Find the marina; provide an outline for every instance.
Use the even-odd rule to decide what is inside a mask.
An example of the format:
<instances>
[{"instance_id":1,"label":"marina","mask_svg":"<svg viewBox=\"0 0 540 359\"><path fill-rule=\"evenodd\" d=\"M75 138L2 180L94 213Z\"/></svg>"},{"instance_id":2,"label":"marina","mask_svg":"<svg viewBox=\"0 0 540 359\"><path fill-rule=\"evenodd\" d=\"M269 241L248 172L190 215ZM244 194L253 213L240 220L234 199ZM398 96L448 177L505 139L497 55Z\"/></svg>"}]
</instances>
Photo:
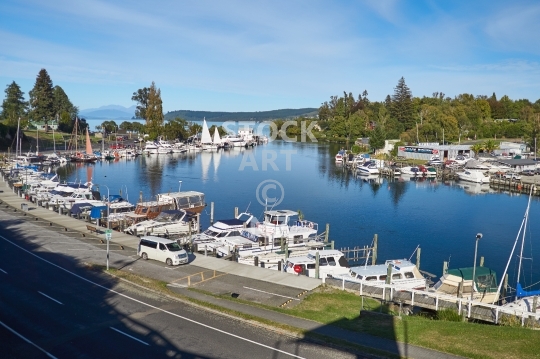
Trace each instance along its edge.
<instances>
[{"instance_id":1,"label":"marina","mask_svg":"<svg viewBox=\"0 0 540 359\"><path fill-rule=\"evenodd\" d=\"M196 244L200 253L231 258L241 263L282 270L286 259L306 255L301 249L294 251L294 234L286 241L287 233L272 227L279 222L294 224L293 232L304 228L325 239L318 248L316 243L304 247L306 251L314 248L343 249L346 258L357 260L361 266L371 255L379 258L378 264L389 258L406 258L417 248L423 252L421 271L440 278L445 261L450 268L469 267L473 263L471 233L483 232L485 239L481 241L480 253L490 267L502 274L507 253L526 197L518 193L530 190L533 184L504 178L491 178L489 183L447 180L441 176L397 176L365 175L347 168L346 162L336 163L332 153L337 146L325 144L294 143L275 141L263 146L243 147L221 150L160 154L98 162L94 164L78 163L66 164L55 169L60 180L81 183L90 181L102 190L101 197L106 198L113 192L146 213L143 204L168 202L167 210L180 210L180 202L184 203L184 209L196 208L197 215L189 219L195 226L178 224L178 232L157 231L153 234L182 238L182 244ZM233 236L216 246L196 237L215 221L226 220L241 212L246 212L270 226L264 227L242 225ZM269 205L258 198L260 185L271 178L273 182L271 197L279 197L281 203L274 209L275 202ZM530 262L526 287L534 286L540 277L538 269ZM96 224L86 224L84 228L91 232L102 232ZM125 233L151 234L146 227L142 232L133 227ZM532 198L531 211L538 207L538 199ZM124 224L119 227L113 224L111 228L124 230L130 227ZM290 221L289 217L296 213L303 219ZM277 234L261 241L267 231ZM509 269L510 284L516 274ZM531 222L532 232L538 224ZM249 242L250 232L255 242ZM137 242L136 237L128 243Z\"/></svg>"}]
</instances>

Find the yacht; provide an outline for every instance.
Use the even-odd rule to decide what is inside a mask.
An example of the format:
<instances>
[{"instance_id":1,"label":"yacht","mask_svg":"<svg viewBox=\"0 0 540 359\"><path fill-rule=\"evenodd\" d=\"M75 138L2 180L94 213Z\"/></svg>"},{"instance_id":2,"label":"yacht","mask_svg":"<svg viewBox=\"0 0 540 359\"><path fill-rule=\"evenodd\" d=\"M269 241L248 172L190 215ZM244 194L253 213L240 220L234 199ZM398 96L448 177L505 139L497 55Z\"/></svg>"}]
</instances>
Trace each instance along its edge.
<instances>
[{"instance_id":1,"label":"yacht","mask_svg":"<svg viewBox=\"0 0 540 359\"><path fill-rule=\"evenodd\" d=\"M151 142L147 142L144 149L143 150L143 154L158 154L158 147L155 143Z\"/></svg>"},{"instance_id":2,"label":"yacht","mask_svg":"<svg viewBox=\"0 0 540 359\"><path fill-rule=\"evenodd\" d=\"M246 145L246 143L243 138L240 137L235 135L229 135L231 134L227 135L222 138L222 142L227 142L233 147L245 147Z\"/></svg>"},{"instance_id":3,"label":"yacht","mask_svg":"<svg viewBox=\"0 0 540 359\"><path fill-rule=\"evenodd\" d=\"M296 257L288 259L285 266L285 272L297 275L304 275L315 278L316 276L316 261L318 256L319 262L319 278L329 277L333 277L349 273L349 265L342 252L335 250L322 250L318 251L312 250L305 256Z\"/></svg>"},{"instance_id":4,"label":"yacht","mask_svg":"<svg viewBox=\"0 0 540 359\"><path fill-rule=\"evenodd\" d=\"M264 212L264 220L254 226L243 229L240 234L258 245L247 248L243 248L238 251L239 256L257 255L279 250L283 247L291 248L298 247L306 248L307 244L311 245L315 242L322 242L323 238L317 234L318 230L318 224L314 222L298 218L298 212L290 210L269 210Z\"/></svg>"},{"instance_id":5,"label":"yacht","mask_svg":"<svg viewBox=\"0 0 540 359\"><path fill-rule=\"evenodd\" d=\"M195 225L188 213L184 211L172 210L163 210L153 219L134 223L123 231L129 234L140 236L143 235L155 235L159 236L162 235L169 236L189 233L191 231L195 232Z\"/></svg>"},{"instance_id":6,"label":"yacht","mask_svg":"<svg viewBox=\"0 0 540 359\"><path fill-rule=\"evenodd\" d=\"M253 215L246 213L242 213L235 218L222 220L217 221L202 233L194 235L192 239L193 243L197 245L198 251L211 250L220 246L222 244L215 244L214 242L226 237L240 236L240 231L247 227L256 225L256 220Z\"/></svg>"},{"instance_id":7,"label":"yacht","mask_svg":"<svg viewBox=\"0 0 540 359\"><path fill-rule=\"evenodd\" d=\"M497 302L499 294L498 290L496 273L492 270L483 266L478 266L474 268L470 267L465 268L451 269L446 272L440 279L429 291L433 292L446 294L464 298L470 298L473 281L473 272L475 273L473 295L473 300L491 304Z\"/></svg>"},{"instance_id":8,"label":"yacht","mask_svg":"<svg viewBox=\"0 0 540 359\"><path fill-rule=\"evenodd\" d=\"M415 264L406 259L399 259L397 260L388 260L383 264L378 265L351 267L348 273L338 277L351 282L362 283L368 285L381 285L386 283L388 278L388 268L391 267L391 278L389 283L403 289L426 289L426 278L422 276Z\"/></svg>"},{"instance_id":9,"label":"yacht","mask_svg":"<svg viewBox=\"0 0 540 359\"><path fill-rule=\"evenodd\" d=\"M479 170L467 169L465 171L456 173L459 179L463 181L465 181L477 183L489 183L490 179L490 177L486 176L483 171Z\"/></svg>"},{"instance_id":10,"label":"yacht","mask_svg":"<svg viewBox=\"0 0 540 359\"><path fill-rule=\"evenodd\" d=\"M358 171L360 175L372 175L379 174L379 168L376 162L374 161L368 161L361 165L362 166L357 167L357 171Z\"/></svg>"},{"instance_id":11,"label":"yacht","mask_svg":"<svg viewBox=\"0 0 540 359\"><path fill-rule=\"evenodd\" d=\"M346 152L345 150L340 150L335 156L335 162L340 163L344 161L345 160Z\"/></svg>"}]
</instances>

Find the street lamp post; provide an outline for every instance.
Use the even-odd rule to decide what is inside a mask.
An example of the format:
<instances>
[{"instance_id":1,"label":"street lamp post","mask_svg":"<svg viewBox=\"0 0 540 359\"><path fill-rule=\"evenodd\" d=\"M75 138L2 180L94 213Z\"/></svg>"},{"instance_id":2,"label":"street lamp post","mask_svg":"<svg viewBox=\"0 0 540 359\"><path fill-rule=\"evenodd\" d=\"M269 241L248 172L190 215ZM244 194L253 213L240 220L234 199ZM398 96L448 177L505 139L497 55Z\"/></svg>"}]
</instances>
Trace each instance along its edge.
<instances>
[{"instance_id":1,"label":"street lamp post","mask_svg":"<svg viewBox=\"0 0 540 359\"><path fill-rule=\"evenodd\" d=\"M473 270L472 278L471 289L470 301L472 304L474 289L475 277L476 267L477 253L478 241L483 237L482 233L478 233L476 234L475 249L474 259Z\"/></svg>"},{"instance_id":2,"label":"street lamp post","mask_svg":"<svg viewBox=\"0 0 540 359\"><path fill-rule=\"evenodd\" d=\"M109 243L108 234L106 234L106 244L107 242L106 249L106 266L107 272L109 269ZM109 190L108 186L104 185L107 189L107 227L108 231L110 229L109 212Z\"/></svg>"}]
</instances>

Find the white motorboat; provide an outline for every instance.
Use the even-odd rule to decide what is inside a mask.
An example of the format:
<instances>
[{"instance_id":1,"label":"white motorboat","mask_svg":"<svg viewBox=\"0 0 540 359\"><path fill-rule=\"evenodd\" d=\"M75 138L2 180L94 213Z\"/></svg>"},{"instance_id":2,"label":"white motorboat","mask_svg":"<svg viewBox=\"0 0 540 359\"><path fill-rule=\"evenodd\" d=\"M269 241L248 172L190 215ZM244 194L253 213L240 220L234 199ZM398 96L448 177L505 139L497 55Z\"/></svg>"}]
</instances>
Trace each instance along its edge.
<instances>
[{"instance_id":1,"label":"white motorboat","mask_svg":"<svg viewBox=\"0 0 540 359\"><path fill-rule=\"evenodd\" d=\"M374 175L379 174L380 169L379 168L379 167L375 161L368 161L361 165L362 166L357 167L357 171L358 171L360 175Z\"/></svg>"},{"instance_id":2,"label":"white motorboat","mask_svg":"<svg viewBox=\"0 0 540 359\"><path fill-rule=\"evenodd\" d=\"M147 142L145 145L145 147L143 150L143 154L158 154L158 147L155 143L151 142Z\"/></svg>"},{"instance_id":3,"label":"white motorboat","mask_svg":"<svg viewBox=\"0 0 540 359\"><path fill-rule=\"evenodd\" d=\"M240 231L247 227L255 226L257 222L252 222L254 216L248 213L242 213L236 218L217 221L202 233L194 235L192 238L192 242L196 245L198 251L212 250L220 245L218 244L214 244L218 239L236 236L240 236Z\"/></svg>"},{"instance_id":4,"label":"white motorboat","mask_svg":"<svg viewBox=\"0 0 540 359\"><path fill-rule=\"evenodd\" d=\"M335 156L335 162L340 163L344 161L345 160L346 152L345 150L340 150Z\"/></svg>"},{"instance_id":5,"label":"white motorboat","mask_svg":"<svg viewBox=\"0 0 540 359\"><path fill-rule=\"evenodd\" d=\"M389 283L399 288L408 289L426 289L426 278L422 276L415 264L406 259L400 260L387 260L385 264L366 266L351 267L348 273L338 277L348 281L358 283L363 283L367 285L381 285L387 283L389 267L391 268L391 276Z\"/></svg>"},{"instance_id":6,"label":"white motorboat","mask_svg":"<svg viewBox=\"0 0 540 359\"><path fill-rule=\"evenodd\" d=\"M414 176L422 176L422 173L417 166L405 166L401 168L401 172L403 175Z\"/></svg>"},{"instance_id":7,"label":"white motorboat","mask_svg":"<svg viewBox=\"0 0 540 359\"><path fill-rule=\"evenodd\" d=\"M477 183L489 183L490 179L490 177L485 175L483 171L479 170L467 169L465 171L456 173L459 179L463 181L467 181Z\"/></svg>"},{"instance_id":8,"label":"white motorboat","mask_svg":"<svg viewBox=\"0 0 540 359\"><path fill-rule=\"evenodd\" d=\"M287 260L285 267L285 272L298 275L304 275L315 278L316 276L316 262L318 257L319 263L319 278L332 277L347 274L349 271L349 265L342 252L335 250L310 250L306 256L294 257Z\"/></svg>"},{"instance_id":9,"label":"white motorboat","mask_svg":"<svg viewBox=\"0 0 540 359\"><path fill-rule=\"evenodd\" d=\"M246 143L243 138L239 137L238 136L229 134L223 137L222 142L227 142L233 147L245 147L246 145Z\"/></svg>"},{"instance_id":10,"label":"white motorboat","mask_svg":"<svg viewBox=\"0 0 540 359\"><path fill-rule=\"evenodd\" d=\"M164 210L159 213L159 215L153 219L139 222L131 225L124 230L126 233L140 236L143 235L176 235L190 232L190 226L193 233L195 230L194 224L187 212L175 210Z\"/></svg>"},{"instance_id":11,"label":"white motorboat","mask_svg":"<svg viewBox=\"0 0 540 359\"><path fill-rule=\"evenodd\" d=\"M291 248L296 247L306 247L307 243L311 243L314 241L323 241L317 234L319 228L317 223L305 220L296 219L298 212L289 210L270 210L264 212L264 218L263 222L259 223L254 227L246 228L241 231L242 236L254 242L258 242L258 246L251 248L239 250L239 255L245 255L260 254L281 249L283 247Z\"/></svg>"}]
</instances>

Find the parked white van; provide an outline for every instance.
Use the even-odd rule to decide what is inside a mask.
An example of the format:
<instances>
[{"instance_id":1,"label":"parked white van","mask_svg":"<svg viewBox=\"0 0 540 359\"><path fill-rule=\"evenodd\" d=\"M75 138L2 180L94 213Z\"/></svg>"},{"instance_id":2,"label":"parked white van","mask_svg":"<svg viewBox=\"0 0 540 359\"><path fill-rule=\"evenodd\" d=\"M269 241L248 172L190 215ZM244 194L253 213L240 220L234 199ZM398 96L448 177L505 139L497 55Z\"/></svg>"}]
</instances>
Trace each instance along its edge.
<instances>
[{"instance_id":1,"label":"parked white van","mask_svg":"<svg viewBox=\"0 0 540 359\"><path fill-rule=\"evenodd\" d=\"M178 243L174 241L154 236L143 236L140 240L137 254L145 260L152 259L165 262L168 266L188 263L188 256L186 251L180 247Z\"/></svg>"}]
</instances>

